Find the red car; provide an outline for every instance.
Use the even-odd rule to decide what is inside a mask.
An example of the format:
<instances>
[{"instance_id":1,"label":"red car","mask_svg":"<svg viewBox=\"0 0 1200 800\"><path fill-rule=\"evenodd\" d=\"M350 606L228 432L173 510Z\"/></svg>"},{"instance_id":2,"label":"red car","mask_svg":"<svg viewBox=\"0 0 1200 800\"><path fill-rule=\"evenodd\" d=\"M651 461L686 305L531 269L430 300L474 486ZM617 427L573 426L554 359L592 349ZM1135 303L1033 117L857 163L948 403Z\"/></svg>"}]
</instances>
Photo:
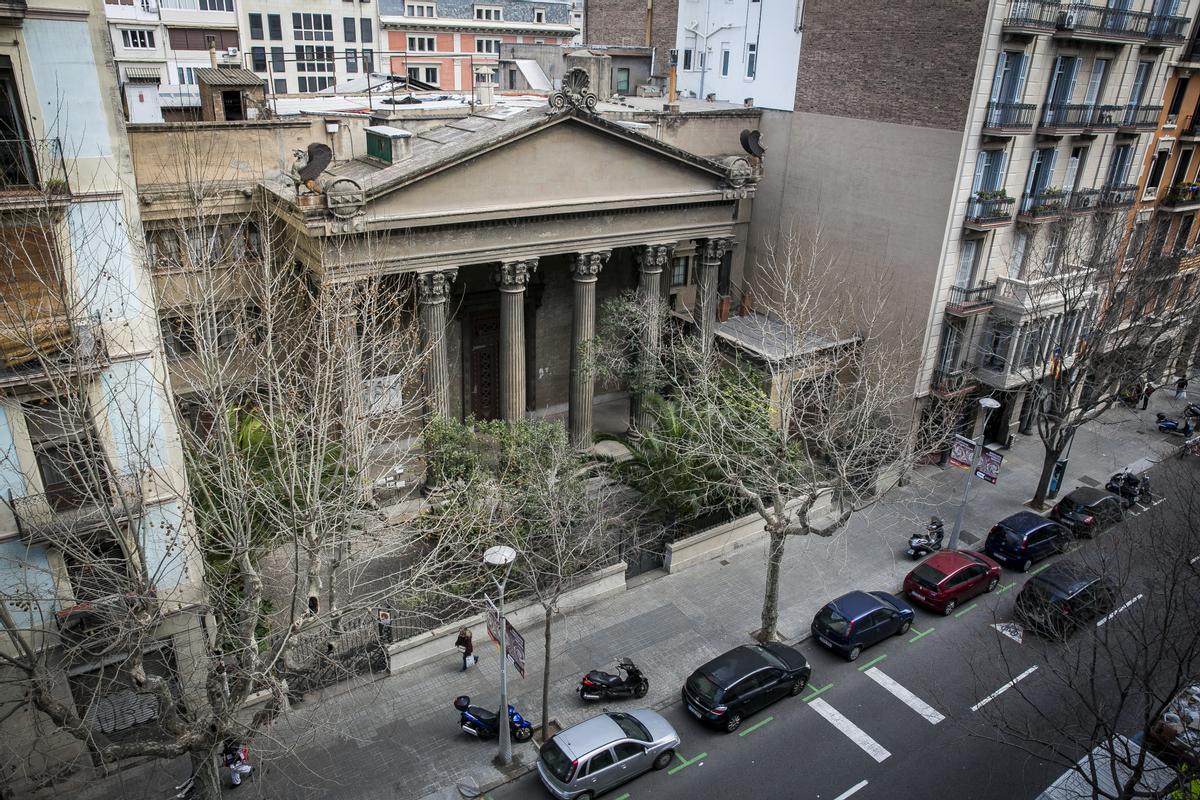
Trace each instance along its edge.
<instances>
[{"instance_id":1,"label":"red car","mask_svg":"<svg viewBox=\"0 0 1200 800\"><path fill-rule=\"evenodd\" d=\"M935 553L916 567L905 577L903 585L904 593L913 600L935 611L948 615L962 602L985 592L991 592L998 584L1001 571L1000 565L984 554L969 550L948 550Z\"/></svg>"}]
</instances>

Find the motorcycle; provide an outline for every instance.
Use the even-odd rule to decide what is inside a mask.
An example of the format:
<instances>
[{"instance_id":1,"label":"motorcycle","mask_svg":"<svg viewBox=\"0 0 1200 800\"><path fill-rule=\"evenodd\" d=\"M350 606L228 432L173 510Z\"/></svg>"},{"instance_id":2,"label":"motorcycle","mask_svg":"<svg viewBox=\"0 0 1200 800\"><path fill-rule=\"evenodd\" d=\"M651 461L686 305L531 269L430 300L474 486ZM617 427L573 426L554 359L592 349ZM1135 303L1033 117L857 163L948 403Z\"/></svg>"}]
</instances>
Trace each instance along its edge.
<instances>
[{"instance_id":1,"label":"motorcycle","mask_svg":"<svg viewBox=\"0 0 1200 800\"><path fill-rule=\"evenodd\" d=\"M648 692L648 680L630 660L626 658L617 663L617 670L624 675L616 675L598 670L589 671L581 680L577 690L584 701L617 699L630 697L643 698Z\"/></svg>"},{"instance_id":2,"label":"motorcycle","mask_svg":"<svg viewBox=\"0 0 1200 800\"><path fill-rule=\"evenodd\" d=\"M478 706L470 705L470 696L464 695L454 699L454 708L460 712L460 727L464 732L481 739L497 737L499 732L499 718L496 712ZM533 734L532 725L517 712L513 706L509 704L508 709L509 722L512 739L518 742L525 742L531 739Z\"/></svg>"},{"instance_id":3,"label":"motorcycle","mask_svg":"<svg viewBox=\"0 0 1200 800\"><path fill-rule=\"evenodd\" d=\"M939 517L933 516L925 528L925 533L914 534L910 536L907 554L916 559L942 549L944 534L944 523Z\"/></svg>"},{"instance_id":4,"label":"motorcycle","mask_svg":"<svg viewBox=\"0 0 1200 800\"><path fill-rule=\"evenodd\" d=\"M1152 498L1149 476L1145 475L1138 476L1127 470L1113 475L1105 486L1106 490L1121 497L1126 508L1130 507L1140 501L1149 502Z\"/></svg>"},{"instance_id":5,"label":"motorcycle","mask_svg":"<svg viewBox=\"0 0 1200 800\"><path fill-rule=\"evenodd\" d=\"M1176 434L1184 436L1191 436L1193 431L1190 413L1185 415L1182 425L1178 419L1169 418L1161 412L1156 412L1157 427L1159 432Z\"/></svg>"},{"instance_id":6,"label":"motorcycle","mask_svg":"<svg viewBox=\"0 0 1200 800\"><path fill-rule=\"evenodd\" d=\"M1180 457L1191 456L1196 456L1200 455L1200 436L1194 436L1186 441L1180 452Z\"/></svg>"}]
</instances>

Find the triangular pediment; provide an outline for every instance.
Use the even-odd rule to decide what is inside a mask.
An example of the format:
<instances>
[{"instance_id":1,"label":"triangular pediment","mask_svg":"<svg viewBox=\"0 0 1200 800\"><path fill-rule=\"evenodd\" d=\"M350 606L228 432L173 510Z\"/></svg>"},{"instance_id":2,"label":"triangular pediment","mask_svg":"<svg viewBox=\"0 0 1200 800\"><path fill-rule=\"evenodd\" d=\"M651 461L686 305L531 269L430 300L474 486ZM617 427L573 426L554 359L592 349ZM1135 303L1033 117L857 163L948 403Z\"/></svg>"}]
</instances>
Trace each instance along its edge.
<instances>
[{"instance_id":1,"label":"triangular pediment","mask_svg":"<svg viewBox=\"0 0 1200 800\"><path fill-rule=\"evenodd\" d=\"M675 199L696 201L720 192L725 175L722 165L654 141L603 120L591 121L568 115L515 131L511 137L499 136L478 148L426 164L424 169L401 172L403 165L395 165L396 180L369 193L368 214L378 219L469 213L487 215L546 209L561 211L613 204L661 204Z\"/></svg>"}]
</instances>

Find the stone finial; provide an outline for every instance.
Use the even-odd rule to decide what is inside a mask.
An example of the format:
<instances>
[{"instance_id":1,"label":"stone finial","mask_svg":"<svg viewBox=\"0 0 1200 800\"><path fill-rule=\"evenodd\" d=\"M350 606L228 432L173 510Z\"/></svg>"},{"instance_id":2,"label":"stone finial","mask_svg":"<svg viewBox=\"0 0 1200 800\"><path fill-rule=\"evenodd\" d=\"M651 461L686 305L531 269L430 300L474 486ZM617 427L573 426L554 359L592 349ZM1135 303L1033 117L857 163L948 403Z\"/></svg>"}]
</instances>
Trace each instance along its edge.
<instances>
[{"instance_id":1,"label":"stone finial","mask_svg":"<svg viewBox=\"0 0 1200 800\"><path fill-rule=\"evenodd\" d=\"M550 107L557 110L565 108L569 105L593 114L598 101L597 96L590 91L590 78L586 70L580 67L576 67L567 71L562 78L561 89L551 94L548 99Z\"/></svg>"}]
</instances>

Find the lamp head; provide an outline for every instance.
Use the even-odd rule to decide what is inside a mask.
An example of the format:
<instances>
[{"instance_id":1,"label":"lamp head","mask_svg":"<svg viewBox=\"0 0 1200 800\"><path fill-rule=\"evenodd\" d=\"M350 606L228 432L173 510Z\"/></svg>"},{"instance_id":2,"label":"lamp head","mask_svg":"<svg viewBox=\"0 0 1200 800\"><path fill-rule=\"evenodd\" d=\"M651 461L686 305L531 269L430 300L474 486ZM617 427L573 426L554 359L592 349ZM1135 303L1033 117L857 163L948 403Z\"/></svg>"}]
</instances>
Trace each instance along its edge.
<instances>
[{"instance_id":1,"label":"lamp head","mask_svg":"<svg viewBox=\"0 0 1200 800\"><path fill-rule=\"evenodd\" d=\"M493 566L503 566L511 564L516 559L516 551L511 547L501 545L488 548L484 554L483 559L486 564Z\"/></svg>"}]
</instances>

